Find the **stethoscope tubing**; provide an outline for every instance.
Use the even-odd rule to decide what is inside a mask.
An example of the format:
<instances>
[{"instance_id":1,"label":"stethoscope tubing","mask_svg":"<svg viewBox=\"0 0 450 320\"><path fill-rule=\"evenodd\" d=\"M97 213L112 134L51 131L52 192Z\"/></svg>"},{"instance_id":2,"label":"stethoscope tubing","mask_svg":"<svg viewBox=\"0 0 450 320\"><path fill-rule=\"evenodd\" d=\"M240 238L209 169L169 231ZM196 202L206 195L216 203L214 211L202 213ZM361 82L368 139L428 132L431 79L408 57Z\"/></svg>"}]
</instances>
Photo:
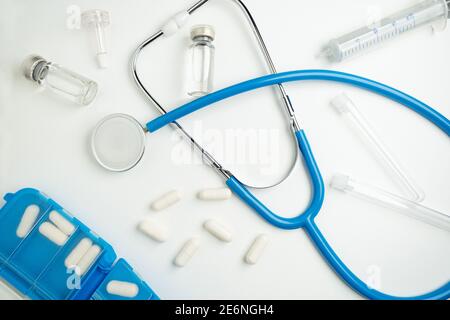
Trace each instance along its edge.
<instances>
[{"instance_id":1,"label":"stethoscope tubing","mask_svg":"<svg viewBox=\"0 0 450 320\"><path fill-rule=\"evenodd\" d=\"M422 295L407 297L400 297L386 294L368 286L355 275L336 254L320 231L314 220L321 208L324 197L324 183L308 142L302 129L296 132L296 137L313 185L313 196L307 209L301 214L293 218L286 218L276 215L256 198L237 179L232 176L227 180L227 184L234 193L263 218L274 226L285 229L291 229L304 228L312 241L325 259L335 272L351 287L362 295L371 299L390 300L445 299L450 298L450 281L437 289ZM264 76L243 82L215 92L179 107L147 123L146 127L149 132L153 132L191 113L217 102L239 94L263 87L292 81L315 80L321 80L339 82L348 84L377 93L401 104L409 108L428 120L439 128L450 137L450 121L444 116L426 104L405 93L381 83L351 74L327 70L299 70Z\"/></svg>"},{"instance_id":2,"label":"stethoscope tubing","mask_svg":"<svg viewBox=\"0 0 450 320\"><path fill-rule=\"evenodd\" d=\"M325 192L325 186L318 166L314 158L313 153L303 130L299 130L295 134L300 151L303 156L307 171L309 174L312 185L312 198L308 206L304 212L294 217L288 218L275 214L260 201L244 186L233 176L226 181L227 186L245 203L258 213L261 217L274 226L283 229L289 230L303 228L308 217L315 217L321 209L324 200Z\"/></svg>"},{"instance_id":3,"label":"stethoscope tubing","mask_svg":"<svg viewBox=\"0 0 450 320\"><path fill-rule=\"evenodd\" d=\"M449 281L440 287L430 292L421 295L406 297L402 297L386 294L370 287L356 276L345 264L338 256L327 241L319 229L313 218L306 220L304 228L315 246L322 255L329 265L341 279L347 283L352 288L363 296L369 299L384 300L445 300L450 298L450 281Z\"/></svg>"},{"instance_id":4,"label":"stethoscope tubing","mask_svg":"<svg viewBox=\"0 0 450 320\"><path fill-rule=\"evenodd\" d=\"M329 81L344 83L364 89L386 97L403 105L411 109L437 126L448 135L450 135L450 124L447 118L426 104L407 94L384 84L362 77L352 74L329 70L299 70L267 75L236 84L212 93L183 105L147 123L146 126L149 132L153 132L168 124L177 120L193 112L227 98L260 88L273 85L296 81L316 80Z\"/></svg>"}]
</instances>

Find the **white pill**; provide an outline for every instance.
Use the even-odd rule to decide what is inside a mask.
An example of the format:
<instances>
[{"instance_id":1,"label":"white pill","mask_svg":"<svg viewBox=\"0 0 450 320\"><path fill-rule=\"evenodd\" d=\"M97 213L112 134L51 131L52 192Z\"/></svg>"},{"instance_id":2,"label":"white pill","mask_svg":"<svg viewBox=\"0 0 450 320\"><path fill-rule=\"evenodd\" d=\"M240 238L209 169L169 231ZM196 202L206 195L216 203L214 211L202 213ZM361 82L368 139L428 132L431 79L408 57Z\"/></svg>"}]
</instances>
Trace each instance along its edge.
<instances>
[{"instance_id":1,"label":"white pill","mask_svg":"<svg viewBox=\"0 0 450 320\"><path fill-rule=\"evenodd\" d=\"M200 241L198 237L193 237L187 241L179 252L174 261L174 264L179 267L184 267L189 261L196 252L198 250L200 243Z\"/></svg>"},{"instance_id":2,"label":"white pill","mask_svg":"<svg viewBox=\"0 0 450 320\"><path fill-rule=\"evenodd\" d=\"M151 208L156 211L159 211L164 209L174 204L179 201L181 196L180 196L179 192L174 190L174 191L169 192L164 195L158 199L154 201L151 205Z\"/></svg>"},{"instance_id":3,"label":"white pill","mask_svg":"<svg viewBox=\"0 0 450 320\"><path fill-rule=\"evenodd\" d=\"M99 255L101 251L100 247L96 245L93 245L86 253L77 264L77 268L75 269L78 275L81 276L85 274Z\"/></svg>"},{"instance_id":4,"label":"white pill","mask_svg":"<svg viewBox=\"0 0 450 320\"><path fill-rule=\"evenodd\" d=\"M138 229L143 233L152 239L159 242L163 242L167 240L168 236L168 231L166 227L160 223L157 222L153 220L144 220L138 225Z\"/></svg>"},{"instance_id":5,"label":"white pill","mask_svg":"<svg viewBox=\"0 0 450 320\"><path fill-rule=\"evenodd\" d=\"M58 246L62 246L67 240L68 236L50 222L43 222L39 227L39 232L51 241L58 245Z\"/></svg>"},{"instance_id":6,"label":"white pill","mask_svg":"<svg viewBox=\"0 0 450 320\"><path fill-rule=\"evenodd\" d=\"M54 210L50 212L49 216L49 220L64 233L68 236L70 236L75 230L75 226L72 224L65 218L59 213Z\"/></svg>"},{"instance_id":7,"label":"white pill","mask_svg":"<svg viewBox=\"0 0 450 320\"><path fill-rule=\"evenodd\" d=\"M20 222L16 231L16 235L20 238L24 238L29 232L32 228L39 214L40 210L39 206L35 205L29 205L25 210L23 214Z\"/></svg>"},{"instance_id":8,"label":"white pill","mask_svg":"<svg viewBox=\"0 0 450 320\"><path fill-rule=\"evenodd\" d=\"M198 191L197 197L198 199L208 201L213 201L226 200L231 198L231 193L230 189L226 188L217 188L215 189L206 189L199 192Z\"/></svg>"},{"instance_id":9,"label":"white pill","mask_svg":"<svg viewBox=\"0 0 450 320\"><path fill-rule=\"evenodd\" d=\"M248 250L245 257L245 262L249 264L256 264L256 263L260 257L268 243L268 238L265 234L260 234L254 241Z\"/></svg>"},{"instance_id":10,"label":"white pill","mask_svg":"<svg viewBox=\"0 0 450 320\"><path fill-rule=\"evenodd\" d=\"M64 263L67 268L75 267L92 246L92 241L88 238L83 238L74 248L65 260L65 263Z\"/></svg>"},{"instance_id":11,"label":"white pill","mask_svg":"<svg viewBox=\"0 0 450 320\"><path fill-rule=\"evenodd\" d=\"M204 229L206 230L212 235L218 239L225 242L231 242L232 238L232 234L226 226L216 220L207 220L203 225Z\"/></svg>"},{"instance_id":12,"label":"white pill","mask_svg":"<svg viewBox=\"0 0 450 320\"><path fill-rule=\"evenodd\" d=\"M128 282L115 280L111 280L113 281L109 281L106 287L106 291L110 294L128 298L133 298L137 296L139 292L139 288L136 284Z\"/></svg>"}]
</instances>

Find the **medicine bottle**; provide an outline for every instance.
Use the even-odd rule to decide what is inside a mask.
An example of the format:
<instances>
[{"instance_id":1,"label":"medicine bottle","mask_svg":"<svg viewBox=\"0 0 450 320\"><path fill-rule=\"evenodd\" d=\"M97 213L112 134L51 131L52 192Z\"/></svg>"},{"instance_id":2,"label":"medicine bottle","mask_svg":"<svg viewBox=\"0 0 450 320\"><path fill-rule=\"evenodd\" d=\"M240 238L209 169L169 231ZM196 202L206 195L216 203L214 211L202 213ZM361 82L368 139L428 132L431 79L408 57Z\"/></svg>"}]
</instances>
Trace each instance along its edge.
<instances>
[{"instance_id":1,"label":"medicine bottle","mask_svg":"<svg viewBox=\"0 0 450 320\"><path fill-rule=\"evenodd\" d=\"M206 95L212 91L214 71L214 60L215 48L212 43L215 37L215 32L212 26L206 25L196 25L191 30L191 37L192 43L189 49L189 66L188 71L189 81L188 94L195 97Z\"/></svg>"},{"instance_id":2,"label":"medicine bottle","mask_svg":"<svg viewBox=\"0 0 450 320\"><path fill-rule=\"evenodd\" d=\"M94 99L97 93L98 89L97 83L63 67L47 60L37 55L31 55L24 61L22 66L25 77L30 80L35 82L41 86L50 90L80 105L89 105Z\"/></svg>"}]
</instances>

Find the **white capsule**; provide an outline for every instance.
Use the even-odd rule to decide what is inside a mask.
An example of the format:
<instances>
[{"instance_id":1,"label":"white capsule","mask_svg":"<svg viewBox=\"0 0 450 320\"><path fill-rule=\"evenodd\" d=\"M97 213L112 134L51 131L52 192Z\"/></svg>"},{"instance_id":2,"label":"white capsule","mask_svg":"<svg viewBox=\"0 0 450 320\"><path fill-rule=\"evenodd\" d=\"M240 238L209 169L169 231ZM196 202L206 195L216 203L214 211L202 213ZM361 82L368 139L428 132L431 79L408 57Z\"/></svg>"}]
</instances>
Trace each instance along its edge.
<instances>
[{"instance_id":1,"label":"white capsule","mask_svg":"<svg viewBox=\"0 0 450 320\"><path fill-rule=\"evenodd\" d=\"M225 242L231 242L232 240L232 234L226 226L216 220L207 220L203 225L204 229L206 230L212 235L218 239Z\"/></svg>"},{"instance_id":2,"label":"white capsule","mask_svg":"<svg viewBox=\"0 0 450 320\"><path fill-rule=\"evenodd\" d=\"M86 253L77 264L76 268L75 269L76 273L80 276L84 275L89 269L93 263L99 255L101 251L100 247L96 245L93 245Z\"/></svg>"},{"instance_id":3,"label":"white capsule","mask_svg":"<svg viewBox=\"0 0 450 320\"><path fill-rule=\"evenodd\" d=\"M167 228L163 225L153 220L144 220L138 225L138 229L143 233L152 239L159 242L163 242L167 240L168 236L168 232Z\"/></svg>"},{"instance_id":4,"label":"white capsule","mask_svg":"<svg viewBox=\"0 0 450 320\"><path fill-rule=\"evenodd\" d=\"M139 287L134 283L126 282L124 281L112 280L110 281L109 281L106 287L106 291L110 294L128 298L133 298L137 296L139 292Z\"/></svg>"},{"instance_id":5,"label":"white capsule","mask_svg":"<svg viewBox=\"0 0 450 320\"><path fill-rule=\"evenodd\" d=\"M179 192L174 190L174 191L169 192L164 195L156 200L151 204L151 208L156 211L159 211L165 209L179 201L181 196L180 196Z\"/></svg>"},{"instance_id":6,"label":"white capsule","mask_svg":"<svg viewBox=\"0 0 450 320\"><path fill-rule=\"evenodd\" d=\"M75 226L72 224L65 218L59 213L54 210L50 212L49 216L49 220L64 233L68 236L70 236L75 230Z\"/></svg>"},{"instance_id":7,"label":"white capsule","mask_svg":"<svg viewBox=\"0 0 450 320\"><path fill-rule=\"evenodd\" d=\"M23 214L20 222L16 231L16 235L20 238L24 238L29 232L32 228L38 217L40 210L39 206L35 205L29 205L25 210Z\"/></svg>"},{"instance_id":8,"label":"white capsule","mask_svg":"<svg viewBox=\"0 0 450 320\"><path fill-rule=\"evenodd\" d=\"M88 238L83 238L74 248L65 260L65 263L64 263L67 268L75 267L92 246L92 241Z\"/></svg>"},{"instance_id":9,"label":"white capsule","mask_svg":"<svg viewBox=\"0 0 450 320\"><path fill-rule=\"evenodd\" d=\"M268 243L268 238L265 234L260 234L254 241L248 250L245 256L245 262L249 264L256 264L258 260L263 252L265 248Z\"/></svg>"},{"instance_id":10,"label":"white capsule","mask_svg":"<svg viewBox=\"0 0 450 320\"><path fill-rule=\"evenodd\" d=\"M231 198L231 193L230 189L226 188L217 188L215 189L206 189L199 192L198 191L197 197L198 199L208 201L215 201L226 200Z\"/></svg>"},{"instance_id":11,"label":"white capsule","mask_svg":"<svg viewBox=\"0 0 450 320\"><path fill-rule=\"evenodd\" d=\"M50 222L43 222L39 227L39 232L51 241L58 245L58 246L62 246L67 240L68 236Z\"/></svg>"},{"instance_id":12,"label":"white capsule","mask_svg":"<svg viewBox=\"0 0 450 320\"><path fill-rule=\"evenodd\" d=\"M179 252L174 261L174 264L179 267L184 267L189 261L196 252L198 249L200 245L200 241L198 237L193 237L187 241Z\"/></svg>"}]
</instances>

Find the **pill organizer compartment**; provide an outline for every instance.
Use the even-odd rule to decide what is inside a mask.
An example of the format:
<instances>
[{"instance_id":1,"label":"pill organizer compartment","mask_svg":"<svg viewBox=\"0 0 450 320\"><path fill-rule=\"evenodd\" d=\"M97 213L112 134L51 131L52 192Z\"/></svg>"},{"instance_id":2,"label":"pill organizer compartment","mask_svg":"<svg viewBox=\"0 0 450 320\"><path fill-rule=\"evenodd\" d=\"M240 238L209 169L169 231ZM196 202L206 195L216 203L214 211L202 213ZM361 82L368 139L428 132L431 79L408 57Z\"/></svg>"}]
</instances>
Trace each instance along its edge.
<instances>
[{"instance_id":1,"label":"pill organizer compartment","mask_svg":"<svg viewBox=\"0 0 450 320\"><path fill-rule=\"evenodd\" d=\"M89 277L90 272L96 261L101 260L103 253L103 249L98 256L93 262L90 269L78 280L78 279L73 270L68 269L65 265L65 261L67 257L82 239L86 238L90 238L94 244L99 242L99 240L88 233L77 228L77 230L66 244L62 250L58 252L52 263L39 278L36 282L36 286L41 290L43 294L51 296L51 299L68 299L72 296L76 295L76 292L83 288L86 281ZM110 264L115 261L113 260Z\"/></svg>"},{"instance_id":2,"label":"pill organizer compartment","mask_svg":"<svg viewBox=\"0 0 450 320\"><path fill-rule=\"evenodd\" d=\"M139 300L159 300L159 298L147 284L135 273L130 265L123 259L119 259L110 272L107 277L106 277L92 296L91 300L122 300L126 299ZM129 298L118 295L108 293L107 288L109 282L114 280L119 281L126 282L137 285L138 289L139 289L137 294L135 297Z\"/></svg>"},{"instance_id":3,"label":"pill organizer compartment","mask_svg":"<svg viewBox=\"0 0 450 320\"><path fill-rule=\"evenodd\" d=\"M4 198L7 202L0 211L0 233L1 237L0 250L0 270L2 265L10 256L13 252L20 244L24 238L19 238L16 233L18 227L24 213L28 206L33 205L38 206L40 210L33 228L36 228L36 225L48 210L49 204L46 199L35 193L35 190L31 189L23 189L14 198L12 194L7 194Z\"/></svg>"},{"instance_id":4,"label":"pill organizer compartment","mask_svg":"<svg viewBox=\"0 0 450 320\"><path fill-rule=\"evenodd\" d=\"M14 252L9 259L9 264L23 276L27 280L32 284L52 261L55 256L63 247L56 244L43 235L39 231L39 226L48 219L48 211L40 222L26 238L26 240L22 241L18 247Z\"/></svg>"},{"instance_id":5,"label":"pill organizer compartment","mask_svg":"<svg viewBox=\"0 0 450 320\"><path fill-rule=\"evenodd\" d=\"M55 258L52 264L39 279L37 282L37 286L47 293L52 292L52 299L88 299L96 289L98 285L110 270L112 265L116 259L116 255L110 245L93 233L83 225L79 225L78 229L68 242ZM68 270L65 265L65 261L72 251L79 243L83 238L89 238L93 245L97 245L102 249L86 272L80 278L79 289L77 286L74 270Z\"/></svg>"}]
</instances>

